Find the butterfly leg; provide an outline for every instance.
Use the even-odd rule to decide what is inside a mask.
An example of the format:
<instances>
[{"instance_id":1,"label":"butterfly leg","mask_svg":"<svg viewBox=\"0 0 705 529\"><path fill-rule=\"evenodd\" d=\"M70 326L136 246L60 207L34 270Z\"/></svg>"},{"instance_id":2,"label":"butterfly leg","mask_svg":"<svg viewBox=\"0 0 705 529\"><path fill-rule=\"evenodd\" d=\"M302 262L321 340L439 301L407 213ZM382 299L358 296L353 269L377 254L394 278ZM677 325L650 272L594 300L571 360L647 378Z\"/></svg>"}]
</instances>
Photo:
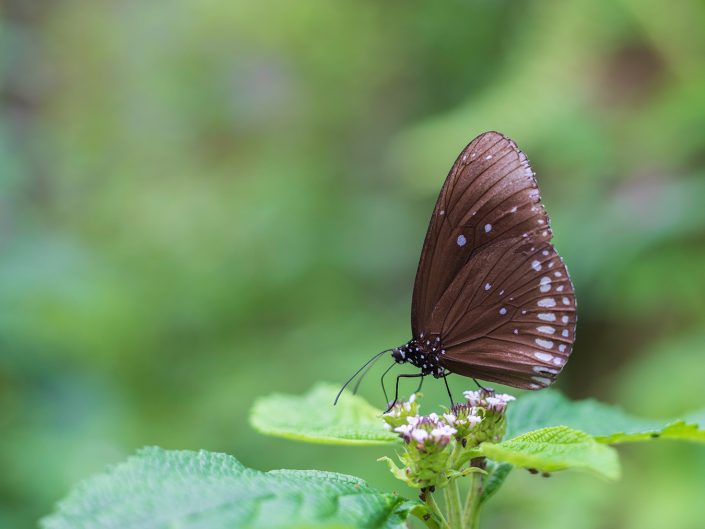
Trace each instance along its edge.
<instances>
[{"instance_id":1,"label":"butterfly leg","mask_svg":"<svg viewBox=\"0 0 705 529\"><path fill-rule=\"evenodd\" d=\"M447 381L447 377L449 373L445 373L443 377L444 382L447 390L448 395L450 399L450 404L452 409L454 402L449 386Z\"/></svg>"},{"instance_id":2,"label":"butterfly leg","mask_svg":"<svg viewBox=\"0 0 705 529\"><path fill-rule=\"evenodd\" d=\"M423 377L424 375L420 373L415 374L401 374L397 376L396 381L395 393L395 397L393 401L389 406L385 412L385 413L389 412L398 401L399 391L399 383L401 378L414 378Z\"/></svg>"},{"instance_id":3,"label":"butterfly leg","mask_svg":"<svg viewBox=\"0 0 705 529\"><path fill-rule=\"evenodd\" d=\"M491 388L487 388L483 386L474 378L472 378L472 379L479 388L484 391L489 393L493 393L495 391Z\"/></svg>"},{"instance_id":4,"label":"butterfly leg","mask_svg":"<svg viewBox=\"0 0 705 529\"><path fill-rule=\"evenodd\" d=\"M421 379L419 384L417 388L414 393L416 393L420 392L421 389L424 381L425 380L425 376L421 376Z\"/></svg>"}]
</instances>

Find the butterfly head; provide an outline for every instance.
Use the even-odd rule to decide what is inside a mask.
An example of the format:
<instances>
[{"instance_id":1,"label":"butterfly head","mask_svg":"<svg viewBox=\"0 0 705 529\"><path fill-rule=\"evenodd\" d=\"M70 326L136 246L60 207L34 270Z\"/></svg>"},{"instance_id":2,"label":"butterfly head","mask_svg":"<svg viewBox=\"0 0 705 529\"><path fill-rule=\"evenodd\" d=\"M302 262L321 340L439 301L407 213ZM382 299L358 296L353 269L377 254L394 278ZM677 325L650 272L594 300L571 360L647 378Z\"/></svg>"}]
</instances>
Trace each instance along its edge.
<instances>
[{"instance_id":1,"label":"butterfly head","mask_svg":"<svg viewBox=\"0 0 705 529\"><path fill-rule=\"evenodd\" d=\"M413 339L401 346L393 349L391 354L394 360L398 363L409 363L420 369L423 375L432 375L437 378L442 377L445 370L441 365L441 359L445 352L442 346L441 340L439 336L425 337L421 336Z\"/></svg>"}]
</instances>

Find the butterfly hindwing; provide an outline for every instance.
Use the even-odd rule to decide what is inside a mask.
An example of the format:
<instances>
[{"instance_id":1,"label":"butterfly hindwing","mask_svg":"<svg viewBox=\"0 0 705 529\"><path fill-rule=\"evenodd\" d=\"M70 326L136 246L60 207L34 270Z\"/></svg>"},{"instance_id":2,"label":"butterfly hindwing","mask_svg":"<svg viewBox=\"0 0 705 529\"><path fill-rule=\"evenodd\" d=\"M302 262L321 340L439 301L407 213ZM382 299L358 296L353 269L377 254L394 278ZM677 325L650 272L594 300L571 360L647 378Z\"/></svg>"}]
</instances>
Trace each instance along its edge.
<instances>
[{"instance_id":1,"label":"butterfly hindwing","mask_svg":"<svg viewBox=\"0 0 705 529\"><path fill-rule=\"evenodd\" d=\"M453 371L464 375L529 389L537 389L550 385L566 363L574 342L576 317L574 291L565 266L551 245L547 243L542 246L534 246L520 252L521 258L515 255L511 262L521 261L517 268L499 267L481 289L486 294L472 302L457 320L449 320L443 333L446 352L442 363ZM504 253L502 259L511 260Z\"/></svg>"}]
</instances>

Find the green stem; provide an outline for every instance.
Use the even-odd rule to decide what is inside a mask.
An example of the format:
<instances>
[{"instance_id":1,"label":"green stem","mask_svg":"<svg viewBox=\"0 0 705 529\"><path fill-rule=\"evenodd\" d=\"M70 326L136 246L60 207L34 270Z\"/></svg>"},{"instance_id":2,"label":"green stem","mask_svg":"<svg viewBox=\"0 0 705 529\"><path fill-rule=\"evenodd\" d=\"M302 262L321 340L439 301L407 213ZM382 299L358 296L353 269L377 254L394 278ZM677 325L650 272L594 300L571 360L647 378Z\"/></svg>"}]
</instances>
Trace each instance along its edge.
<instances>
[{"instance_id":1,"label":"green stem","mask_svg":"<svg viewBox=\"0 0 705 529\"><path fill-rule=\"evenodd\" d=\"M436 501L432 492L428 492L426 498L426 502L431 512L440 522L444 528L448 528L448 523L445 518Z\"/></svg>"},{"instance_id":2,"label":"green stem","mask_svg":"<svg viewBox=\"0 0 705 529\"><path fill-rule=\"evenodd\" d=\"M484 481L484 475L476 472L471 474L471 483L464 509L462 524L462 529L479 529L479 524L480 500L482 494Z\"/></svg>"},{"instance_id":3,"label":"green stem","mask_svg":"<svg viewBox=\"0 0 705 529\"><path fill-rule=\"evenodd\" d=\"M448 508L447 510L449 529L463 529L462 522L462 507L458 483L458 479L452 479L445 489L446 500Z\"/></svg>"},{"instance_id":4,"label":"green stem","mask_svg":"<svg viewBox=\"0 0 705 529\"><path fill-rule=\"evenodd\" d=\"M454 527L448 522L452 522L452 509L449 492L448 488L444 489L445 511L448 520L445 525L450 529L454 529Z\"/></svg>"},{"instance_id":5,"label":"green stem","mask_svg":"<svg viewBox=\"0 0 705 529\"><path fill-rule=\"evenodd\" d=\"M411 514L415 516L424 523L428 529L445 529L445 524L441 525L436 517L440 514L433 511L428 503L422 505L418 505L411 510ZM435 508L438 508L437 504Z\"/></svg>"}]
</instances>

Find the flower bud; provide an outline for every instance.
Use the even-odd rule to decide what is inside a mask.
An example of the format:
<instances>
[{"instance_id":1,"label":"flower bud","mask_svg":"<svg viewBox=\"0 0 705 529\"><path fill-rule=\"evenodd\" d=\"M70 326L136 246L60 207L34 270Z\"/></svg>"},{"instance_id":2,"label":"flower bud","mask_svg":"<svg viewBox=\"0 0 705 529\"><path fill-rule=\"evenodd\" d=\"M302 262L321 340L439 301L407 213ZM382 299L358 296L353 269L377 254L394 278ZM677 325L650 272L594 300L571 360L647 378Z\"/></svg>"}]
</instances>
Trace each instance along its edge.
<instances>
[{"instance_id":1,"label":"flower bud","mask_svg":"<svg viewBox=\"0 0 705 529\"><path fill-rule=\"evenodd\" d=\"M477 415L477 409L469 404L461 403L456 404L443 415L447 422L453 426L456 430L455 438L459 441L466 439L482 420L482 417ZM467 446L467 441L464 442L463 447Z\"/></svg>"},{"instance_id":2,"label":"flower bud","mask_svg":"<svg viewBox=\"0 0 705 529\"><path fill-rule=\"evenodd\" d=\"M483 417L482 423L476 431L474 437L477 444L487 441L494 442L499 442L504 435L506 428L505 411L509 402L516 400L513 396L506 394L497 394L492 391L482 389L475 391L466 391L464 393L469 405L479 408L478 414Z\"/></svg>"},{"instance_id":3,"label":"flower bud","mask_svg":"<svg viewBox=\"0 0 705 529\"><path fill-rule=\"evenodd\" d=\"M417 395L412 393L408 401L395 403L389 411L382 415L384 421L387 428L393 430L397 427L407 423L406 418L417 415L419 406L416 399Z\"/></svg>"}]
</instances>

